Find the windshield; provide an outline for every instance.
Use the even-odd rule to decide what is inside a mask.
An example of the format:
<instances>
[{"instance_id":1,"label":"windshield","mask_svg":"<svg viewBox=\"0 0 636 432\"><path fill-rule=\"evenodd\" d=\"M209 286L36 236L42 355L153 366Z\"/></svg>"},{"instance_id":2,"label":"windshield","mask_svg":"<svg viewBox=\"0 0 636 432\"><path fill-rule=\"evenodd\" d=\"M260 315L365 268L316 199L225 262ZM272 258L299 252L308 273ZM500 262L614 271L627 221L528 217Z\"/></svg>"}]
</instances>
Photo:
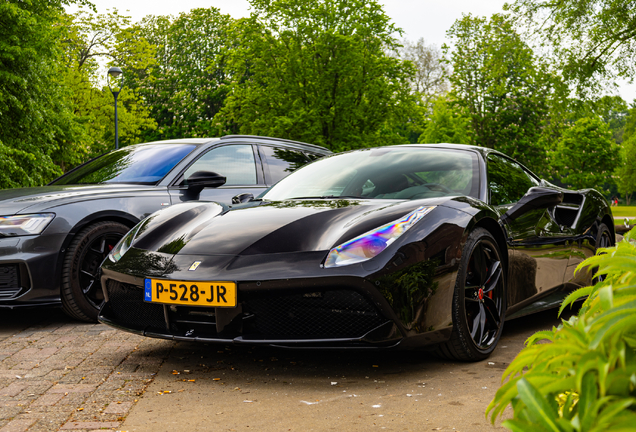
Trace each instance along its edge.
<instances>
[{"instance_id":1,"label":"windshield","mask_svg":"<svg viewBox=\"0 0 636 432\"><path fill-rule=\"evenodd\" d=\"M359 150L327 157L299 169L272 187L262 198L271 201L299 198L352 198L403 199L408 200L446 196L466 195L478 198L479 184L479 169L477 155L470 151L420 147L400 148L392 147Z\"/></svg>"},{"instance_id":2,"label":"windshield","mask_svg":"<svg viewBox=\"0 0 636 432\"><path fill-rule=\"evenodd\" d=\"M157 144L150 145L129 146L104 155L84 165L51 183L57 185L88 184L119 183L153 185L157 183L178 163L196 147L191 144Z\"/></svg>"}]
</instances>

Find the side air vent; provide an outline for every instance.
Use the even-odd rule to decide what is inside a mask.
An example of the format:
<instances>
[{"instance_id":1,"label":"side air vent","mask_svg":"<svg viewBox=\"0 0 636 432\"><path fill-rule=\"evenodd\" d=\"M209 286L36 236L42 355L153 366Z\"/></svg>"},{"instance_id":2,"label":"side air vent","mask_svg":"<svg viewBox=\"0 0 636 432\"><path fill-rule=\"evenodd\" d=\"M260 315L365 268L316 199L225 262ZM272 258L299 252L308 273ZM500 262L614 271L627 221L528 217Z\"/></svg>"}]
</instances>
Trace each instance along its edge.
<instances>
[{"instance_id":1,"label":"side air vent","mask_svg":"<svg viewBox=\"0 0 636 432\"><path fill-rule=\"evenodd\" d=\"M559 225L571 228L575 228L580 212L582 205L583 207L584 198L582 195L574 193L565 193L563 201L561 204L555 207L553 216Z\"/></svg>"}]
</instances>

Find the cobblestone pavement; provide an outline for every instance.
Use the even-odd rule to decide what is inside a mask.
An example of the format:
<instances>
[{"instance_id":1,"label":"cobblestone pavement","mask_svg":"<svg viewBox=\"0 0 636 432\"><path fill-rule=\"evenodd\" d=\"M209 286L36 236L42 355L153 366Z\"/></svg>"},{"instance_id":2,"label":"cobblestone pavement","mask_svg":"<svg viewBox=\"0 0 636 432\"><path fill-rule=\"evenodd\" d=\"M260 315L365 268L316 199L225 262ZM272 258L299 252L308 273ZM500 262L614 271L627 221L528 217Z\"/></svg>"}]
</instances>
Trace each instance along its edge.
<instances>
[{"instance_id":1,"label":"cobblestone pavement","mask_svg":"<svg viewBox=\"0 0 636 432\"><path fill-rule=\"evenodd\" d=\"M27 311L0 311L0 432L84 431L119 430L133 432L208 431L213 423L215 430L302 431L346 430L366 432L375 429L395 431L446 430L456 432L492 432L502 430L498 422L493 426L484 416L485 409L501 382L501 374L532 333L558 325L555 310L507 322L499 346L487 361L471 363L455 363L438 360L423 352L372 351L286 350L255 346L210 345L167 341L136 336L103 325L78 323L66 317L59 309Z\"/></svg>"},{"instance_id":2,"label":"cobblestone pavement","mask_svg":"<svg viewBox=\"0 0 636 432\"><path fill-rule=\"evenodd\" d=\"M82 431L105 430L117 430L127 413L153 379L174 344L169 341L146 338L118 331L100 324L86 324L73 321L56 309L22 311L0 311L0 432L32 432L64 430Z\"/></svg>"}]
</instances>

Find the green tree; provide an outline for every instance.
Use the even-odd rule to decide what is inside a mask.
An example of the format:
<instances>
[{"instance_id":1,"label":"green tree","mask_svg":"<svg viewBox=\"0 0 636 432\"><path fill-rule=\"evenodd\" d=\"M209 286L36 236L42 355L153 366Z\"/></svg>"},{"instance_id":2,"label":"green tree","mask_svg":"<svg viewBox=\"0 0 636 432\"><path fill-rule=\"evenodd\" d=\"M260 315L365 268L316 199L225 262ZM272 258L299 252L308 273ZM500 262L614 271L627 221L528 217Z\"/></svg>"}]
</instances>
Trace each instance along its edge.
<instances>
[{"instance_id":1,"label":"green tree","mask_svg":"<svg viewBox=\"0 0 636 432\"><path fill-rule=\"evenodd\" d=\"M468 15L456 21L447 33L454 44L452 51L447 45L443 48L453 69L450 81L452 87L451 94L459 110L470 118L471 144L497 149L513 157L540 172L545 172L550 135L542 136L545 125L549 118L551 100L555 94L555 78L548 74L545 66L536 57L528 45L523 41L510 22L503 15L495 14L490 19Z\"/></svg>"},{"instance_id":2,"label":"green tree","mask_svg":"<svg viewBox=\"0 0 636 432\"><path fill-rule=\"evenodd\" d=\"M418 103L430 112L433 103L435 99L447 93L448 89L448 70L447 66L443 61L443 57L441 52L437 46L433 45L427 45L422 37L414 43L405 39L403 42L403 47L399 49L400 58L411 62L415 68L415 73L410 80L412 90L418 98Z\"/></svg>"},{"instance_id":3,"label":"green tree","mask_svg":"<svg viewBox=\"0 0 636 432\"><path fill-rule=\"evenodd\" d=\"M629 139L632 136L636 134L636 102L632 103L632 107L628 110L625 122L624 130L622 138L625 140Z\"/></svg>"},{"instance_id":4,"label":"green tree","mask_svg":"<svg viewBox=\"0 0 636 432\"><path fill-rule=\"evenodd\" d=\"M586 117L600 117L609 127L615 141L619 144L623 141L623 135L626 123L628 112L628 104L619 96L604 96L597 99L575 99L571 102L573 109L573 121Z\"/></svg>"},{"instance_id":5,"label":"green tree","mask_svg":"<svg viewBox=\"0 0 636 432\"><path fill-rule=\"evenodd\" d=\"M631 78L636 75L636 9L632 1L608 0L518 0L504 7L511 10L519 23L523 25L535 36L538 43L553 52L565 77L576 81L581 92L590 87L594 90L603 79L613 81L617 76Z\"/></svg>"},{"instance_id":6,"label":"green tree","mask_svg":"<svg viewBox=\"0 0 636 432\"><path fill-rule=\"evenodd\" d=\"M631 198L633 193L636 192L636 134L631 136L621 144L620 159L619 165L616 171L617 182L618 191L625 196L626 205L630 205Z\"/></svg>"},{"instance_id":7,"label":"green tree","mask_svg":"<svg viewBox=\"0 0 636 432\"><path fill-rule=\"evenodd\" d=\"M469 119L461 114L453 103L444 97L439 97L433 102L432 113L424 131L420 136L419 143L449 143L466 144L470 143L469 130L470 132Z\"/></svg>"},{"instance_id":8,"label":"green tree","mask_svg":"<svg viewBox=\"0 0 636 432\"><path fill-rule=\"evenodd\" d=\"M407 119L395 128L396 133L404 138L406 142L417 143L421 138L427 124L427 119L431 114L433 107L433 102L439 97L446 94L448 90L448 72L440 50L434 45L427 45L422 37L417 42L411 42L405 38L402 42L403 46L398 49L398 58L410 62L414 67L414 73L409 80L411 90L417 105Z\"/></svg>"},{"instance_id":9,"label":"green tree","mask_svg":"<svg viewBox=\"0 0 636 432\"><path fill-rule=\"evenodd\" d=\"M223 111L226 124L234 124L240 132L301 140L326 146L333 151L405 141L395 129L413 114L415 103L409 84L414 72L413 65L386 53L395 51L399 46L393 34L400 33L376 1L350 0L251 0L252 16L235 24L237 46L229 54L228 60L233 76L232 88Z\"/></svg>"},{"instance_id":10,"label":"green tree","mask_svg":"<svg viewBox=\"0 0 636 432\"><path fill-rule=\"evenodd\" d=\"M226 70L226 51L233 49L228 34L229 27L233 21L229 15L221 14L217 8L193 9L187 13L182 13L176 18L169 16L148 16L137 25L137 31L158 48L156 52L156 62L147 69L138 70L130 84L144 99L158 125L157 129L146 134L146 139L168 139L173 138L215 136L220 132L215 117L224 104L229 90L229 80Z\"/></svg>"},{"instance_id":11,"label":"green tree","mask_svg":"<svg viewBox=\"0 0 636 432\"><path fill-rule=\"evenodd\" d=\"M82 140L83 129L72 114L62 76L64 71L60 47L61 18L65 1L27 1L9 0L0 2L0 163L0 188L40 185L49 181L63 172L54 163L51 157L64 143Z\"/></svg>"},{"instance_id":12,"label":"green tree","mask_svg":"<svg viewBox=\"0 0 636 432\"><path fill-rule=\"evenodd\" d=\"M600 188L612 174L617 161L617 148L607 124L597 117L580 119L573 125L565 130L554 155L554 165L557 170L557 174L563 183L577 189L588 188Z\"/></svg>"},{"instance_id":13,"label":"green tree","mask_svg":"<svg viewBox=\"0 0 636 432\"><path fill-rule=\"evenodd\" d=\"M114 98L105 83L106 68L104 64L120 66L124 72L124 87L119 95L118 106L120 145L124 146L142 141L145 134L156 128L156 124L141 96L128 85L132 76L148 69L155 61L156 48L143 37L138 29L132 25L129 17L120 15L116 10L103 14L95 14L81 9L77 14L65 16L64 26L65 82L71 93L71 102L74 115L83 125L88 136L85 142L72 143L54 156L57 163L66 168L76 165L89 157L93 157L114 148Z\"/></svg>"}]
</instances>

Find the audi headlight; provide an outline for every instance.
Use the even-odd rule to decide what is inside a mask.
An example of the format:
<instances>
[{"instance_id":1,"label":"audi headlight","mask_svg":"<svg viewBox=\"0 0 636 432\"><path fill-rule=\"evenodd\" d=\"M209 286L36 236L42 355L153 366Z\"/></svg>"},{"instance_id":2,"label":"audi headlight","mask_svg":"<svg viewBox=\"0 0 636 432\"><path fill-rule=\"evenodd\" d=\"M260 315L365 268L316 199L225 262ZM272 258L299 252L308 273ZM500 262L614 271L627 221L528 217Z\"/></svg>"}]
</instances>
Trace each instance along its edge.
<instances>
[{"instance_id":1,"label":"audi headlight","mask_svg":"<svg viewBox=\"0 0 636 432\"><path fill-rule=\"evenodd\" d=\"M401 218L397 220L367 232L357 237L330 250L325 261L324 267L328 268L349 265L365 261L375 257L431 211L436 207L432 206L430 207L420 207Z\"/></svg>"},{"instance_id":2,"label":"audi headlight","mask_svg":"<svg viewBox=\"0 0 636 432\"><path fill-rule=\"evenodd\" d=\"M0 237L13 236L17 236L36 235L41 233L55 217L55 213L44 213L42 214L33 214L9 216L0 216Z\"/></svg>"},{"instance_id":3,"label":"audi headlight","mask_svg":"<svg viewBox=\"0 0 636 432\"><path fill-rule=\"evenodd\" d=\"M149 220L147 219L139 223L128 232L115 246L108 255L108 257L111 261L115 263L119 261L131 247L141 227Z\"/></svg>"}]
</instances>

